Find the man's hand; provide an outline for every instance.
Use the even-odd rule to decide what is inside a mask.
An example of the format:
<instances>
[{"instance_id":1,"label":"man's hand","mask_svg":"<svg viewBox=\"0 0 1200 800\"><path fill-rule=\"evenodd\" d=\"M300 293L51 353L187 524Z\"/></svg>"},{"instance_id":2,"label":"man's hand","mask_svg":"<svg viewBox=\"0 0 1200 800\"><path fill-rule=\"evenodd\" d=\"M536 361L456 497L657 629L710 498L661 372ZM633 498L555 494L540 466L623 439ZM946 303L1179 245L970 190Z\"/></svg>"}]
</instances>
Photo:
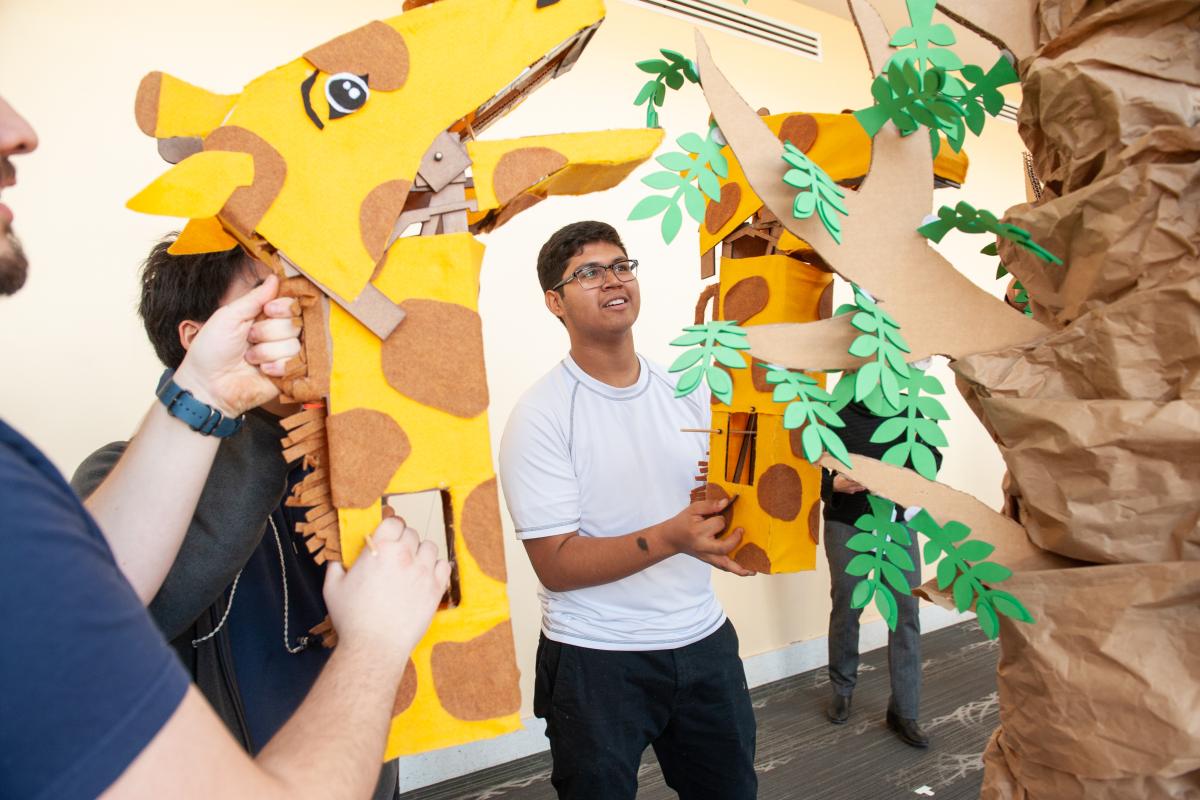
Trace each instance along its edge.
<instances>
[{"instance_id":1,"label":"man's hand","mask_svg":"<svg viewBox=\"0 0 1200 800\"><path fill-rule=\"evenodd\" d=\"M298 306L292 298L277 298L279 279L273 275L253 290L217 310L198 332L175 376L176 383L204 402L214 406L227 416L235 417L276 397L279 392L268 376L283 376L286 362L300 352ZM266 319L255 321L262 314Z\"/></svg>"},{"instance_id":2,"label":"man's hand","mask_svg":"<svg viewBox=\"0 0 1200 800\"><path fill-rule=\"evenodd\" d=\"M438 558L436 546L431 542L421 542L415 529L407 528L403 520L395 517L383 520L373 535L375 551L365 550L348 572L337 562L330 562L326 569L324 595L341 647L365 648L382 668L395 668L397 681L412 650L423 636L448 585L451 568L449 562Z\"/></svg>"},{"instance_id":3,"label":"man's hand","mask_svg":"<svg viewBox=\"0 0 1200 800\"><path fill-rule=\"evenodd\" d=\"M834 475L832 482L832 488L833 492L854 494L866 491L866 487L839 473Z\"/></svg>"},{"instance_id":4,"label":"man's hand","mask_svg":"<svg viewBox=\"0 0 1200 800\"><path fill-rule=\"evenodd\" d=\"M717 500L703 500L692 503L667 523L664 537L674 552L687 554L725 571L745 577L757 574L746 569L728 556L741 543L743 528L737 528L725 537L719 538L726 525L726 521L722 514L731 501L727 497Z\"/></svg>"}]
</instances>

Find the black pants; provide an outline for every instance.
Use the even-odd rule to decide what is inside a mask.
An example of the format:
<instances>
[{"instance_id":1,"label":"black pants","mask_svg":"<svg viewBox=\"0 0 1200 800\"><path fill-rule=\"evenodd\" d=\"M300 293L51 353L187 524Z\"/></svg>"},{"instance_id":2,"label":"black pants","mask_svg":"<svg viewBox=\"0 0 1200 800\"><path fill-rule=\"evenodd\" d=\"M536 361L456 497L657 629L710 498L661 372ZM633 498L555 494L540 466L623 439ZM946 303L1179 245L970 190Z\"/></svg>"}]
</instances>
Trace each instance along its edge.
<instances>
[{"instance_id":1,"label":"black pants","mask_svg":"<svg viewBox=\"0 0 1200 800\"><path fill-rule=\"evenodd\" d=\"M552 782L562 800L619 800L636 797L640 759L647 746L653 746L667 784L684 800L742 800L756 797L757 779L754 770L756 726L734 628L729 621L700 642L672 650L640 651L606 651L579 647L541 638L537 655L534 713L546 721L553 760Z\"/></svg>"}]
</instances>

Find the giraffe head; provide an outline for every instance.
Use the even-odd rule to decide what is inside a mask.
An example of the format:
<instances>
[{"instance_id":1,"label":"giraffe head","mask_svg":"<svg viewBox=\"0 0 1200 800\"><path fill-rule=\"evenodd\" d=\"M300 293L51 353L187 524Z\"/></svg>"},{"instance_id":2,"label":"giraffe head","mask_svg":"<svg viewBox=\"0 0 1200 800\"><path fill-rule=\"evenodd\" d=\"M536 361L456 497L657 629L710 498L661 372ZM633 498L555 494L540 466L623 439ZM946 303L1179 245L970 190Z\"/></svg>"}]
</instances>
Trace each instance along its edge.
<instances>
[{"instance_id":1,"label":"giraffe head","mask_svg":"<svg viewBox=\"0 0 1200 800\"><path fill-rule=\"evenodd\" d=\"M348 32L251 81L239 95L216 95L157 71L144 77L136 101L137 122L144 132L159 139L164 156L179 163L128 202L132 210L191 219L175 252L196 252L231 247L237 240L261 257L280 252L336 298L352 302L367 285L380 262L426 153L442 131L473 133L503 111L494 102L514 81L540 81L564 70L603 17L603 0L442 0Z\"/></svg>"}]
</instances>

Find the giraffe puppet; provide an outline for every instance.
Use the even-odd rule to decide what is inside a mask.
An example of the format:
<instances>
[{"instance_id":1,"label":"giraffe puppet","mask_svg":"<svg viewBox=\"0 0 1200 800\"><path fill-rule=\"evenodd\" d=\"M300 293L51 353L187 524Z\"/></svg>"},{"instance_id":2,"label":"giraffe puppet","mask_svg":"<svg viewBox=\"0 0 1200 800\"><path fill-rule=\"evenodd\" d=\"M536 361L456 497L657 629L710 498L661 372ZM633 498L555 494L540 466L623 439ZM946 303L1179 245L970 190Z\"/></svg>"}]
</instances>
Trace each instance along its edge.
<instances>
[{"instance_id":1,"label":"giraffe puppet","mask_svg":"<svg viewBox=\"0 0 1200 800\"><path fill-rule=\"evenodd\" d=\"M287 502L310 509L298 531L319 562L337 558L351 564L395 498L430 491L441 504L449 554L456 564L451 589L424 639L415 650L397 695L386 758L464 743L518 729L520 694L507 599L504 549L487 419L488 395L477 297L484 247L472 234L493 229L550 194L580 194L612 188L653 153L663 134L658 130L610 131L481 142L475 136L540 85L570 68L604 17L603 0L409 0L404 14L352 30L251 81L239 95L216 95L159 72L146 75L137 94L136 121L174 166L130 201L131 210L190 219L171 252L207 252L239 245L284 277L283 294L295 297L301 310L303 351L281 383L283 399L306 403L305 411L285 420L284 457L303 460L312 470Z\"/></svg>"}]
</instances>

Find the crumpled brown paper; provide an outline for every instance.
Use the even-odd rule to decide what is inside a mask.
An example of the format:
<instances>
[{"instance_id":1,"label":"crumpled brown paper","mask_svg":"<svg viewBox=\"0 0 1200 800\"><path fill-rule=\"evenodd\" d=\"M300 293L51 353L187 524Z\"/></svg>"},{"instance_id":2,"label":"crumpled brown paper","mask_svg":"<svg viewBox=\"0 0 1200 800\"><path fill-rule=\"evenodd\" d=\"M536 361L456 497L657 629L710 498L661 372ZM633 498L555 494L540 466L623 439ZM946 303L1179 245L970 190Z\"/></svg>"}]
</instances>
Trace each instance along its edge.
<instances>
[{"instance_id":1,"label":"crumpled brown paper","mask_svg":"<svg viewBox=\"0 0 1200 800\"><path fill-rule=\"evenodd\" d=\"M1182 786L1200 792L1200 561L1104 566L1049 572L1020 573L1009 580L1005 587L1018 596L1037 620L1031 626L1001 618L1001 655L998 671L1002 726L985 756L990 766L983 797L1114 797L1129 798L1188 797ZM1026 796L1015 790L1014 784L1029 790ZM993 778L992 765L1003 766Z\"/></svg>"}]
</instances>

